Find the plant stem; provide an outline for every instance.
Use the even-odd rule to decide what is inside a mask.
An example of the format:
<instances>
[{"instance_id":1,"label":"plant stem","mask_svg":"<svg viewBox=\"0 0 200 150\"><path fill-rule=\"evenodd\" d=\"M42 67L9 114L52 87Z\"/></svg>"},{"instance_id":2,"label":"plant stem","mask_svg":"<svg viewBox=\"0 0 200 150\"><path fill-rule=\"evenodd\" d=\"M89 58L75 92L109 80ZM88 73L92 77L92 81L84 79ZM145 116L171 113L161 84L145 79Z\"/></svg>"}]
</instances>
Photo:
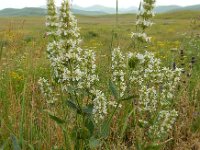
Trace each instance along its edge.
<instances>
[{"instance_id":1,"label":"plant stem","mask_svg":"<svg viewBox=\"0 0 200 150\"><path fill-rule=\"evenodd\" d=\"M23 150L23 132L24 120L25 106L25 96L26 86L26 82L25 80L24 86L22 99L21 104L21 114L20 129L20 144Z\"/></svg>"},{"instance_id":2,"label":"plant stem","mask_svg":"<svg viewBox=\"0 0 200 150\"><path fill-rule=\"evenodd\" d=\"M118 27L118 10L119 12L118 5L118 0L116 0L116 27Z\"/></svg>"}]
</instances>

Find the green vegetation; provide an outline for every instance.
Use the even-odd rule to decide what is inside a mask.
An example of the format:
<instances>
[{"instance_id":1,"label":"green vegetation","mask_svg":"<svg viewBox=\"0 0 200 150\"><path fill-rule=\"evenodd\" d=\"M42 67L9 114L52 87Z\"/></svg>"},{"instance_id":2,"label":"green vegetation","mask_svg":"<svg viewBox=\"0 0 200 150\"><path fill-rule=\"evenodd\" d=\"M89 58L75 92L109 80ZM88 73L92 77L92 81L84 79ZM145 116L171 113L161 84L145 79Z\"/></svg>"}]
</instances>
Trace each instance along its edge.
<instances>
[{"instance_id":1,"label":"green vegetation","mask_svg":"<svg viewBox=\"0 0 200 150\"><path fill-rule=\"evenodd\" d=\"M45 17L4 17L0 18L0 149L27 149L35 150L46 149L61 149L65 140L62 135L62 125L57 126L52 119L57 121L60 125L63 121L53 116L49 116L47 112L47 106L38 86L38 79L43 76L48 78L50 74L49 63L46 57L46 49L47 41L45 23ZM190 149L199 145L200 133L200 104L200 75L200 55L199 50L200 44L199 37L195 36L200 34L199 11L180 11L157 15L154 20L155 25L146 31L152 36L152 44L148 45L148 50L154 52L156 56L162 60L166 66L172 67L174 61L180 67L184 67L186 72L183 77L182 91L179 91L176 101L180 101L176 107L180 113L173 133L171 133L173 138L163 143L167 145L165 148L169 150ZM135 31L135 22L136 16L131 14L124 14L119 16L118 28L116 28L114 15L91 16L85 16L77 15L79 25L81 29L81 37L84 41L80 46L84 48L92 48L97 54L98 73L103 86L107 84L105 79L108 75L108 69L110 58L110 49L119 45L124 52L133 51L133 43L130 38L130 34ZM118 139L116 133L116 129L114 125L111 128L113 134L113 138L107 140L108 146L106 149L122 149L131 144L132 138L132 131L128 128L128 124L132 121L128 119L134 112L127 113L126 109L124 114L117 115L124 115L124 122L120 121L122 130L121 134L125 134L124 139ZM195 63L191 72L189 68L192 57L195 57ZM90 142L91 147L96 147L99 141L95 139ZM22 15L21 12L13 12L9 10L10 14L8 16L15 14ZM191 18L196 18L196 23L191 24ZM29 13L25 12L28 16L32 14L32 10L28 8ZM38 15L45 15L42 8L42 14L39 10ZM114 116L114 124L116 120L118 116ZM73 117L70 113L68 117ZM155 150L152 146L150 149ZM62 109L59 113L63 113Z\"/></svg>"}]
</instances>

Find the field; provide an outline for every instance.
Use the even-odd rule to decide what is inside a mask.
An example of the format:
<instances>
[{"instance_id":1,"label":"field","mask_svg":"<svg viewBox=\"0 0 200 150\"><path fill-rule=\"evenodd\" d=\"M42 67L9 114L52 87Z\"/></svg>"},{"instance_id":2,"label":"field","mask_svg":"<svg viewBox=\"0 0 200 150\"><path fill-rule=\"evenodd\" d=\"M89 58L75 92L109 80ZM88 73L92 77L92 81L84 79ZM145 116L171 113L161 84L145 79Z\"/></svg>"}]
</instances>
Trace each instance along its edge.
<instances>
[{"instance_id":1,"label":"field","mask_svg":"<svg viewBox=\"0 0 200 150\"><path fill-rule=\"evenodd\" d=\"M46 30L44 17L18 17L0 18L0 19L0 148L11 149L13 144L17 147L19 146L11 143L19 142L22 149L39 149L58 149L63 146L64 141L61 128L59 127L51 120L46 112L47 108L44 98L41 94L38 85L38 81L40 77L49 77L50 73L49 61L46 57L46 47L48 39L45 35ZM164 149L190 150L192 146L194 150L200 150L200 92L200 51L200 39L195 39L196 46L190 44L192 33L200 34L200 21L193 27L191 24L192 18L199 18L200 13L193 11L182 11L165 14L158 14L154 19L155 24L151 28L147 30L148 34L152 36L152 42L147 49L155 53L156 57L160 58L166 66L171 67L174 61L179 61L180 50L183 49L185 54L184 65L185 63L186 73L192 57L196 60L190 77L184 77L183 82L180 86L184 87L177 96L176 100L180 102L176 108L179 110L180 114L175 127L176 132L172 133L173 138ZM119 15L119 21L117 26L115 15L98 16L77 16L82 40L81 47L92 49L97 53L97 69L102 85L99 87L106 85L109 77L108 67L112 48L120 46L123 52L135 51L132 47L131 32L135 32L135 26L136 16L133 14L128 14L124 15ZM107 149L123 149L118 147L121 139L109 139L106 143L111 143ZM115 127L111 126L112 129L115 135ZM62 115L63 110L59 111Z\"/></svg>"}]
</instances>

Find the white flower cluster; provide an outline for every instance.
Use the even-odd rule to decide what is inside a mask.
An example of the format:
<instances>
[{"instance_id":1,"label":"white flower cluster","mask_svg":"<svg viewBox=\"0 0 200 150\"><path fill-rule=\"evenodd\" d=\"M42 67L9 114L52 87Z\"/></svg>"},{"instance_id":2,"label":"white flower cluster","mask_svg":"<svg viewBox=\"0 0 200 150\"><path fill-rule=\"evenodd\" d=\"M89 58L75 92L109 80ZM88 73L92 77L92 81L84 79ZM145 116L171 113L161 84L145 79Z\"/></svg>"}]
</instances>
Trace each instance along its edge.
<instances>
[{"instance_id":1,"label":"white flower cluster","mask_svg":"<svg viewBox=\"0 0 200 150\"><path fill-rule=\"evenodd\" d=\"M85 49L83 53L82 61L81 66L83 70L84 74L82 78L82 82L79 82L79 86L80 88L84 87L85 88L90 92L91 89L96 88L94 87L96 82L99 81L98 75L96 73L96 56L94 52L94 51L86 49Z\"/></svg>"},{"instance_id":2,"label":"white flower cluster","mask_svg":"<svg viewBox=\"0 0 200 150\"><path fill-rule=\"evenodd\" d=\"M48 0L47 3L47 9L48 7L47 12L48 16L46 18L46 26L47 26L49 30L48 29L47 35L51 36L55 36L56 34L56 32L58 24L58 19L56 11L56 7L54 1L55 0Z\"/></svg>"},{"instance_id":3,"label":"white flower cluster","mask_svg":"<svg viewBox=\"0 0 200 150\"><path fill-rule=\"evenodd\" d=\"M148 88L147 86L143 86L139 91L139 93L142 93L139 96L139 101L140 107L138 108L140 112L149 111L149 112L153 112L157 109L158 105L157 91L156 91L155 87Z\"/></svg>"},{"instance_id":4,"label":"white flower cluster","mask_svg":"<svg viewBox=\"0 0 200 150\"><path fill-rule=\"evenodd\" d=\"M162 75L160 73L159 75L160 69L160 60L154 57L153 53L147 52L146 50L145 54L141 54L139 53L135 55L130 55L130 57L133 57L139 61L139 68L138 66L137 70L132 70L131 77L130 75L130 79L133 83L135 81L139 83L140 87L141 86L145 83L146 85L147 83L149 84L150 82L154 84L154 83L161 82L155 77L159 76L158 77Z\"/></svg>"},{"instance_id":5,"label":"white flower cluster","mask_svg":"<svg viewBox=\"0 0 200 150\"><path fill-rule=\"evenodd\" d=\"M80 65L83 73L81 80L79 80L78 84L78 88L86 90L88 92L94 96L94 98L92 102L93 104L93 113L95 122L98 123L99 121L104 119L104 118L107 114L107 100L103 92L99 90L97 90L95 86L99 79L96 73L96 63L95 65L96 60L96 56L93 50L85 49L83 52L81 60L82 60Z\"/></svg>"},{"instance_id":6,"label":"white flower cluster","mask_svg":"<svg viewBox=\"0 0 200 150\"><path fill-rule=\"evenodd\" d=\"M139 18L136 22L136 26L137 25L144 27L149 27L153 25L154 24L150 21L145 20L140 18L140 20Z\"/></svg>"},{"instance_id":7,"label":"white flower cluster","mask_svg":"<svg viewBox=\"0 0 200 150\"><path fill-rule=\"evenodd\" d=\"M77 26L77 21L70 11L69 4L68 0L63 0L60 10L59 17L57 17L55 5L53 0L48 0L48 10L47 25L48 29L56 34L48 33L51 37L47 47L48 59L50 60L51 66L53 73L53 80L58 84L62 91L68 93L72 87L72 89L82 89L80 90L76 90L76 92L82 91L83 92L85 91L92 95L94 99L92 102L94 106L93 114L94 114L96 122L100 121L97 116L99 116L102 120L106 114L107 110L107 101L105 96L101 91L96 89L95 86L96 82L100 80L99 79L96 73L96 63L95 65L96 58L95 53L91 50L87 50L89 49L84 50L79 47L80 41L79 35L80 37L79 29ZM42 90L43 93L47 95L52 93L52 90L48 84L47 87L49 86L46 91ZM42 80L40 82L41 87L45 86L46 82L41 82ZM52 19L56 17L56 20ZM47 98L51 99L50 96Z\"/></svg>"},{"instance_id":8,"label":"white flower cluster","mask_svg":"<svg viewBox=\"0 0 200 150\"><path fill-rule=\"evenodd\" d=\"M139 66L136 70L132 70L131 72L130 81L138 84L140 88L140 93L141 101L145 99L141 97L147 97L149 96L158 101L158 97L161 100L159 100L162 105L167 105L173 97L174 93L175 90L180 80L181 70L183 69L177 68L174 70L165 67L163 68L161 67L160 60L154 57L153 53L147 52L144 53L146 54L139 54L135 55L135 58L139 60ZM143 109L148 111L155 110L155 108L144 107ZM149 93L154 93L154 94L150 96ZM154 102L149 102L150 104L154 104ZM147 102L144 102L144 106L146 106L145 103Z\"/></svg>"},{"instance_id":9,"label":"white flower cluster","mask_svg":"<svg viewBox=\"0 0 200 150\"><path fill-rule=\"evenodd\" d=\"M142 42L151 42L151 37L148 37L146 33L133 33L132 31L131 37L132 39L136 39Z\"/></svg>"},{"instance_id":10,"label":"white flower cluster","mask_svg":"<svg viewBox=\"0 0 200 150\"><path fill-rule=\"evenodd\" d=\"M42 93L47 101L48 104L54 104L57 100L57 99L54 95L53 90L51 85L50 85L48 80L44 78L40 78L38 82L40 89Z\"/></svg>"},{"instance_id":11,"label":"white flower cluster","mask_svg":"<svg viewBox=\"0 0 200 150\"><path fill-rule=\"evenodd\" d=\"M150 18L155 16L154 12L153 11L153 10L155 7L156 0L143 0L141 3L142 9L140 9L139 15L142 15L143 18L150 19Z\"/></svg>"},{"instance_id":12,"label":"white flower cluster","mask_svg":"<svg viewBox=\"0 0 200 150\"><path fill-rule=\"evenodd\" d=\"M58 83L62 84L62 90L63 90L67 91L69 86L76 86L81 79L84 73L82 72L80 64L82 59L80 58L82 50L79 46L80 39L79 38L79 30L77 26L77 21L74 17L69 10L69 5L68 1L63 1L62 5L61 6L59 20L57 29L56 34L56 40L53 40L55 41L49 43L47 49L49 59L50 59L54 77Z\"/></svg>"},{"instance_id":13,"label":"white flower cluster","mask_svg":"<svg viewBox=\"0 0 200 150\"><path fill-rule=\"evenodd\" d=\"M133 58L133 57L138 60L138 64L137 68L133 69L131 72L130 81L136 85L137 85L138 89L139 100L138 103L138 111L144 116L141 119L142 122L148 122L149 117L146 118L146 115L149 116L153 115L159 112L161 118L163 118L163 116L169 116L172 118L171 121L166 121L167 118L165 118L165 123L160 125L170 128L173 124L175 119L177 112L173 111L169 111L173 99L174 93L179 82L181 73L181 69L177 68L176 70L172 70L168 68L162 68L160 62L160 60L155 58L153 54L149 52L145 52L145 54L129 55ZM157 119L159 125L161 120ZM158 127L161 128L161 126ZM168 130L165 131L168 132Z\"/></svg>"},{"instance_id":14,"label":"white flower cluster","mask_svg":"<svg viewBox=\"0 0 200 150\"><path fill-rule=\"evenodd\" d=\"M111 65L112 73L112 78L111 78L113 82L114 84L115 82L115 84L118 89L119 93L119 97L123 97L126 89L125 77L126 73L126 65L127 67L126 63L125 56L124 57L119 47L117 48L115 48L112 52L112 67Z\"/></svg>"},{"instance_id":15,"label":"white flower cluster","mask_svg":"<svg viewBox=\"0 0 200 150\"><path fill-rule=\"evenodd\" d=\"M131 36L134 40L138 40L142 42L151 42L151 37L148 37L145 32L146 28L147 28L153 25L153 23L150 19L156 15L151 11L154 9L155 5L155 0L144 0L141 2L141 6L138 16L137 14L137 18L136 25L138 30L139 28L139 32L135 33L132 33L132 36Z\"/></svg>"},{"instance_id":16,"label":"white flower cluster","mask_svg":"<svg viewBox=\"0 0 200 150\"><path fill-rule=\"evenodd\" d=\"M92 90L91 92L96 96L93 101L94 108L93 109L93 113L95 122L97 123L100 121L98 120L103 120L107 114L107 101L105 96L103 92L102 94L102 91L98 90Z\"/></svg>"},{"instance_id":17,"label":"white flower cluster","mask_svg":"<svg viewBox=\"0 0 200 150\"><path fill-rule=\"evenodd\" d=\"M146 15L148 18L152 18L155 17L155 13L151 11L147 10L148 11L142 10L137 14L137 15L143 18L145 18ZM144 7L144 6L143 5L143 7ZM140 19L141 19L141 18L140 17Z\"/></svg>"},{"instance_id":18,"label":"white flower cluster","mask_svg":"<svg viewBox=\"0 0 200 150\"><path fill-rule=\"evenodd\" d=\"M156 122L157 123L152 126L151 126L149 130L149 134L155 139L160 139L167 135L170 131L171 129L172 131L172 126L175 122L178 115L177 111L175 110L168 111L164 110L161 110L158 115L158 117Z\"/></svg>"},{"instance_id":19,"label":"white flower cluster","mask_svg":"<svg viewBox=\"0 0 200 150\"><path fill-rule=\"evenodd\" d=\"M162 100L161 103L163 105L168 105L169 101L173 99L175 97L173 97L175 90L177 86L180 81L180 78L182 70L181 68L176 68L175 70L171 70L168 68L165 67L163 68L162 69L163 74L162 79L162 83L161 90L162 94L160 95Z\"/></svg>"}]
</instances>

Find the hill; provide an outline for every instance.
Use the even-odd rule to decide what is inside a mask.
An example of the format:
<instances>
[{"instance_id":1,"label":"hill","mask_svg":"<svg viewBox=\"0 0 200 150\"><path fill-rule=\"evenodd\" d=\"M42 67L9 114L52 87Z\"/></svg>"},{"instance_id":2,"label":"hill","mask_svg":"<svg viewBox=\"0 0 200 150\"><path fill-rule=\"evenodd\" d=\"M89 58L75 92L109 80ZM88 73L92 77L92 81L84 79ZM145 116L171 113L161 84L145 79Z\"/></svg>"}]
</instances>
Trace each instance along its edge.
<instances>
[{"instance_id":1,"label":"hill","mask_svg":"<svg viewBox=\"0 0 200 150\"><path fill-rule=\"evenodd\" d=\"M37 8L28 7L21 9L7 8L0 11L0 16L44 16L46 14L46 10L42 8Z\"/></svg>"},{"instance_id":2,"label":"hill","mask_svg":"<svg viewBox=\"0 0 200 150\"><path fill-rule=\"evenodd\" d=\"M196 10L194 11L199 10L200 12L200 5L195 5L183 7L176 5L170 5L166 6L158 6L155 8L155 12L158 13L164 13L173 11L188 10L193 10L191 11ZM77 5L74 5L73 8L76 9L86 11L91 11L91 12L95 11L104 12L108 14L115 14L115 10L116 11L114 7L107 7L99 5L96 5L88 7L81 7ZM119 8L119 13L123 14L126 13L135 13L139 10L138 9L137 7L130 7L128 8Z\"/></svg>"},{"instance_id":3,"label":"hill","mask_svg":"<svg viewBox=\"0 0 200 150\"><path fill-rule=\"evenodd\" d=\"M8 8L1 10L0 11L0 16L42 16L46 15L46 11L45 6L40 6L42 7L28 7L20 9ZM115 8L107 7L99 5L96 5L88 7L81 7L77 5L74 5L72 8L72 12L75 14L83 15L88 16L106 15L109 14L115 14ZM158 13L165 13L181 11L200 11L200 5L196 5L184 7L174 5L171 5L167 6L158 6L155 8L155 12ZM119 11L120 14L135 13L137 12L137 8L135 7L131 7L127 8L120 8Z\"/></svg>"},{"instance_id":4,"label":"hill","mask_svg":"<svg viewBox=\"0 0 200 150\"><path fill-rule=\"evenodd\" d=\"M4 17L11 16L45 16L46 14L46 9L42 8L32 7L25 7L27 8L17 9L12 8L8 8L1 10L0 11L0 16L6 16ZM95 11L86 11L72 8L72 12L75 14L79 14L89 16L102 15L106 15L106 13L105 12Z\"/></svg>"},{"instance_id":5,"label":"hill","mask_svg":"<svg viewBox=\"0 0 200 150\"><path fill-rule=\"evenodd\" d=\"M199 11L191 10L180 10L178 11L174 11L165 13L157 14L155 18L156 19L166 19L164 20L169 19L187 19L196 18L200 16L200 12Z\"/></svg>"},{"instance_id":6,"label":"hill","mask_svg":"<svg viewBox=\"0 0 200 150\"><path fill-rule=\"evenodd\" d=\"M196 10L194 11L199 10L200 12L200 5L195 5L183 7L176 5L170 5L166 6L158 6L155 8L155 12L158 13L164 13L173 11L188 10L193 10L191 11ZM81 7L77 5L74 5L73 8L76 9L80 10L93 12L94 11L104 12L108 14L115 14L115 10L116 11L114 7L107 7L99 5L96 5L88 7ZM135 13L139 10L138 9L137 7L130 7L128 8L119 8L119 13L123 14L126 13Z\"/></svg>"},{"instance_id":7,"label":"hill","mask_svg":"<svg viewBox=\"0 0 200 150\"><path fill-rule=\"evenodd\" d=\"M86 11L86 10L91 12L95 11L104 12L108 14L115 14L116 10L114 7L107 7L99 5L96 5L88 7L81 7L77 5L74 5L73 8ZM137 11L137 7L130 7L128 8L121 8L119 9L119 13L136 13Z\"/></svg>"},{"instance_id":8,"label":"hill","mask_svg":"<svg viewBox=\"0 0 200 150\"><path fill-rule=\"evenodd\" d=\"M183 6L182 10L193 10L200 11L200 3L199 5L195 5L184 7Z\"/></svg>"},{"instance_id":9,"label":"hill","mask_svg":"<svg viewBox=\"0 0 200 150\"><path fill-rule=\"evenodd\" d=\"M180 6L174 5L170 5L168 6L159 6L155 8L155 12L158 13L165 13L170 11L177 10L183 8Z\"/></svg>"}]
</instances>

